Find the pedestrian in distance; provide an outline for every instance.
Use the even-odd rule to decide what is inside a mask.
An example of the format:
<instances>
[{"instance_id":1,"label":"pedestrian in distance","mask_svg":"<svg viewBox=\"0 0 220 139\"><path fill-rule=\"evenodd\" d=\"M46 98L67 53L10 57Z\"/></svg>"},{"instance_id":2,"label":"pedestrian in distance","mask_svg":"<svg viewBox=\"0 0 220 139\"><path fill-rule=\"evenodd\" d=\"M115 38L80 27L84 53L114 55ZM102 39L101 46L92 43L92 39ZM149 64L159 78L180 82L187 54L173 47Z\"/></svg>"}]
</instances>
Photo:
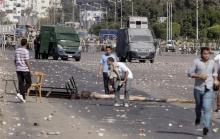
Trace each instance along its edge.
<instances>
[{"instance_id":1,"label":"pedestrian in distance","mask_svg":"<svg viewBox=\"0 0 220 139\"><path fill-rule=\"evenodd\" d=\"M115 61L114 58L110 57L108 58L109 72L109 78L111 79L114 92L115 96L115 102L114 106L116 107L121 106L120 99L120 90L124 85L124 105L125 107L129 107L130 106L129 97L130 90L131 86L132 78L133 80L133 75L131 71L124 63Z\"/></svg>"},{"instance_id":2,"label":"pedestrian in distance","mask_svg":"<svg viewBox=\"0 0 220 139\"><path fill-rule=\"evenodd\" d=\"M99 71L99 75L103 74L101 75L103 75L103 79L104 85L105 94L110 94L109 87L109 82L110 84L108 75L109 67L107 61L109 57L113 57L115 60L115 61L117 60L116 56L112 53L112 48L111 46L107 46L105 50L105 54L102 55L100 61Z\"/></svg>"},{"instance_id":3,"label":"pedestrian in distance","mask_svg":"<svg viewBox=\"0 0 220 139\"><path fill-rule=\"evenodd\" d=\"M213 88L217 75L217 72L215 71L214 60L210 60L210 49L207 47L202 47L201 50L201 58L195 59L194 62L193 66L188 70L188 76L195 79L194 92L195 104L196 102L195 110L196 116L195 125L199 125L202 119L204 127L203 130L203 136L207 135L211 126L212 108L212 106L215 94Z\"/></svg>"},{"instance_id":4,"label":"pedestrian in distance","mask_svg":"<svg viewBox=\"0 0 220 139\"><path fill-rule=\"evenodd\" d=\"M30 58L28 48L27 49L28 45L27 39L22 39L21 42L20 47L15 50L15 58L14 62L16 67L17 79L18 77L19 93L17 94L17 98L18 98L23 102L25 103L26 101L25 95L27 92L27 91L31 85L32 81L31 80L31 65L29 61Z\"/></svg>"},{"instance_id":5,"label":"pedestrian in distance","mask_svg":"<svg viewBox=\"0 0 220 139\"><path fill-rule=\"evenodd\" d=\"M40 59L40 36L37 36L34 41L34 45L35 55L35 59Z\"/></svg>"}]
</instances>

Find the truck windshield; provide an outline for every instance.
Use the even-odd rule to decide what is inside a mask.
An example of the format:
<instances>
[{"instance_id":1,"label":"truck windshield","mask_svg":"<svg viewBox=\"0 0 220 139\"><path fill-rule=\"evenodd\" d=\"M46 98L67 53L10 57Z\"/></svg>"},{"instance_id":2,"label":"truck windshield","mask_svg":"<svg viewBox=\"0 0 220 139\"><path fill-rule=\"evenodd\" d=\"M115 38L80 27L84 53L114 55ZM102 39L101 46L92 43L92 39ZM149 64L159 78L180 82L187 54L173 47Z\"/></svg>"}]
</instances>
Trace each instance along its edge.
<instances>
[{"instance_id":1,"label":"truck windshield","mask_svg":"<svg viewBox=\"0 0 220 139\"><path fill-rule=\"evenodd\" d=\"M64 40L77 41L78 43L79 39L79 38L77 34L69 34L65 33L61 33L57 35L59 40Z\"/></svg>"},{"instance_id":2,"label":"truck windshield","mask_svg":"<svg viewBox=\"0 0 220 139\"><path fill-rule=\"evenodd\" d=\"M136 35L138 36L133 36L131 37L131 41L135 42L136 41L153 41L153 40L152 36L144 36Z\"/></svg>"}]
</instances>

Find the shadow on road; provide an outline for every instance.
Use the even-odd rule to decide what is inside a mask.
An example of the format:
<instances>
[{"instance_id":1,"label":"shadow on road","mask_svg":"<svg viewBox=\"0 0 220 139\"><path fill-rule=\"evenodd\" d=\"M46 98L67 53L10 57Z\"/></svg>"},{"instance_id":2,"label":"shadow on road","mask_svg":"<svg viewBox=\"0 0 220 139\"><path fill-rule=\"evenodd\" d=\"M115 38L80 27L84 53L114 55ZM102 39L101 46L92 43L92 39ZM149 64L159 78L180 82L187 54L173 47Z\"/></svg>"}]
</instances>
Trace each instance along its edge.
<instances>
[{"instance_id":1,"label":"shadow on road","mask_svg":"<svg viewBox=\"0 0 220 139\"><path fill-rule=\"evenodd\" d=\"M185 132L171 131L155 131L158 133L165 134L169 134L182 135L186 135L190 136L199 137L201 136L202 137L201 135L191 133Z\"/></svg>"}]
</instances>

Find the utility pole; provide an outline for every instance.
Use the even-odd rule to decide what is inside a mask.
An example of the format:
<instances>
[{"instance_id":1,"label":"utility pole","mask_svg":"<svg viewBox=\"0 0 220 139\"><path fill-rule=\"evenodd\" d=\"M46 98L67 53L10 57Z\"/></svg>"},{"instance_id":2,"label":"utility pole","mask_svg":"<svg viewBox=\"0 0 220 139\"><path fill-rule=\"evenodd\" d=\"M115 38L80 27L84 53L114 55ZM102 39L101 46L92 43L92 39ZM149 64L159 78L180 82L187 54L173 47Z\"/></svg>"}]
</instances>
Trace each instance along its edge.
<instances>
[{"instance_id":1,"label":"utility pole","mask_svg":"<svg viewBox=\"0 0 220 139\"><path fill-rule=\"evenodd\" d=\"M53 21L55 26L56 22L56 0L54 0L54 4L53 13L54 18L53 16L54 20L55 21Z\"/></svg>"},{"instance_id":2,"label":"utility pole","mask_svg":"<svg viewBox=\"0 0 220 139\"><path fill-rule=\"evenodd\" d=\"M168 11L169 7L169 2L167 0L167 42L169 39L169 9Z\"/></svg>"},{"instance_id":3,"label":"utility pole","mask_svg":"<svg viewBox=\"0 0 220 139\"><path fill-rule=\"evenodd\" d=\"M172 10L172 2L171 2L168 0L167 3L167 41L170 40L174 39L173 38L173 32L172 21L173 21L172 18L173 18L172 15L173 17Z\"/></svg>"},{"instance_id":4,"label":"utility pole","mask_svg":"<svg viewBox=\"0 0 220 139\"><path fill-rule=\"evenodd\" d=\"M123 27L123 1L121 0L121 30Z\"/></svg>"},{"instance_id":5,"label":"utility pole","mask_svg":"<svg viewBox=\"0 0 220 139\"><path fill-rule=\"evenodd\" d=\"M74 0L72 0L73 7L72 12L72 22L76 21L75 20L75 7L76 1Z\"/></svg>"},{"instance_id":6,"label":"utility pole","mask_svg":"<svg viewBox=\"0 0 220 139\"><path fill-rule=\"evenodd\" d=\"M116 24L117 20L117 4L116 0L115 1L115 14L114 21Z\"/></svg>"},{"instance_id":7,"label":"utility pole","mask_svg":"<svg viewBox=\"0 0 220 139\"><path fill-rule=\"evenodd\" d=\"M199 27L198 22L199 18L198 20L199 13L198 11L199 9L198 0L196 0L196 39L198 42L199 38L199 28L198 25Z\"/></svg>"},{"instance_id":8,"label":"utility pole","mask_svg":"<svg viewBox=\"0 0 220 139\"><path fill-rule=\"evenodd\" d=\"M106 5L106 27L108 30L108 7Z\"/></svg>"},{"instance_id":9,"label":"utility pole","mask_svg":"<svg viewBox=\"0 0 220 139\"><path fill-rule=\"evenodd\" d=\"M132 0L132 16L134 16L134 1Z\"/></svg>"},{"instance_id":10,"label":"utility pole","mask_svg":"<svg viewBox=\"0 0 220 139\"><path fill-rule=\"evenodd\" d=\"M173 22L173 18L172 15L173 17L172 10L172 2L169 4L171 5L170 12L170 19L171 17L170 26L171 29L170 34L170 40L173 40L173 24L172 26Z\"/></svg>"}]
</instances>

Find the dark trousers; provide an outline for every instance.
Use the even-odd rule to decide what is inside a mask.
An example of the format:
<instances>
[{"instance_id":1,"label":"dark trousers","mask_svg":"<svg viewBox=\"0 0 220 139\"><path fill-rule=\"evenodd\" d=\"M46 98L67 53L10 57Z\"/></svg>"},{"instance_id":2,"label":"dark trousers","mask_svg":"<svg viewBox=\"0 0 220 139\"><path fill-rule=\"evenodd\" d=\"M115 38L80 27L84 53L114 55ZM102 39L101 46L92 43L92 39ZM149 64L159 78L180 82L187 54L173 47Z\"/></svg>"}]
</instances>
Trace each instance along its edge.
<instances>
[{"instance_id":1,"label":"dark trousers","mask_svg":"<svg viewBox=\"0 0 220 139\"><path fill-rule=\"evenodd\" d=\"M106 94L109 94L109 80L108 73L107 72L103 72L103 76L104 88Z\"/></svg>"},{"instance_id":2,"label":"dark trousers","mask_svg":"<svg viewBox=\"0 0 220 139\"><path fill-rule=\"evenodd\" d=\"M17 75L19 88L20 93L23 97L25 100L25 95L27 92L32 83L31 76L30 72L27 72L17 71Z\"/></svg>"},{"instance_id":3,"label":"dark trousers","mask_svg":"<svg viewBox=\"0 0 220 139\"><path fill-rule=\"evenodd\" d=\"M35 59L40 59L40 57L39 50L35 50Z\"/></svg>"}]
</instances>

